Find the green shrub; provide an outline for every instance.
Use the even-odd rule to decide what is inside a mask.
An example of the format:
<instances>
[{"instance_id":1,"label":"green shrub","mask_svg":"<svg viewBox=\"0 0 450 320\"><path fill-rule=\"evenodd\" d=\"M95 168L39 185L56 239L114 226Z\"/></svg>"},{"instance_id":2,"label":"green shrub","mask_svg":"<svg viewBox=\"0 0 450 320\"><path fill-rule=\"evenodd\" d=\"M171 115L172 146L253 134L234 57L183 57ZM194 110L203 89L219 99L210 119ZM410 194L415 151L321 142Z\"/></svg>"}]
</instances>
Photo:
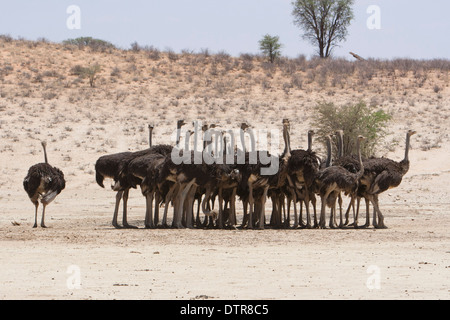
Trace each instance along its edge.
<instances>
[{"instance_id":1,"label":"green shrub","mask_svg":"<svg viewBox=\"0 0 450 320\"><path fill-rule=\"evenodd\" d=\"M101 66L97 64L95 64L95 65L87 67L82 67L84 66L77 65L71 69L71 73L72 75L76 75L83 79L88 77L90 86L93 87L95 86L95 81L98 77L98 74L101 70Z\"/></svg>"},{"instance_id":2,"label":"green shrub","mask_svg":"<svg viewBox=\"0 0 450 320\"><path fill-rule=\"evenodd\" d=\"M88 47L95 51L105 52L108 49L115 49L115 47L112 43L100 39L96 39L91 37L78 37L80 38L64 40L63 44L69 45L73 45L77 46L81 49L85 48L83 47Z\"/></svg>"},{"instance_id":3,"label":"green shrub","mask_svg":"<svg viewBox=\"0 0 450 320\"><path fill-rule=\"evenodd\" d=\"M317 104L313 120L313 124L316 129L316 134L319 140L324 144L327 135L333 134L339 130L343 130L344 134L344 145L343 156L356 154L356 140L359 135L363 135L366 139L361 148L362 154L368 157L373 156L381 142L388 132L386 130L388 122L391 120L391 116L381 109L377 109L376 106L369 106L362 102L336 107L333 103L321 102ZM334 150L336 157L337 146L337 142L334 138Z\"/></svg>"}]
</instances>

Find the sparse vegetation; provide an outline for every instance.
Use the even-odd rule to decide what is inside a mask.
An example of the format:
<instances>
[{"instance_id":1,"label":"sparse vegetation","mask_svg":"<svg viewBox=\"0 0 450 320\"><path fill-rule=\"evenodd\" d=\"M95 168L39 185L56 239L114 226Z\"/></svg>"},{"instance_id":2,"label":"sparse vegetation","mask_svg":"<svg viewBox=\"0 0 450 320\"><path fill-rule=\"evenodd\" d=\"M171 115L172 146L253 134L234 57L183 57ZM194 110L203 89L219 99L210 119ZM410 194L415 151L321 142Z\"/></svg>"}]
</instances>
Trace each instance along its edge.
<instances>
[{"instance_id":1,"label":"sparse vegetation","mask_svg":"<svg viewBox=\"0 0 450 320\"><path fill-rule=\"evenodd\" d=\"M98 74L101 70L101 66L97 64L95 64L95 65L87 67L83 67L79 65L76 66L72 68L71 73L80 77L81 78L88 78L90 86L93 87L95 86L95 81L98 77Z\"/></svg>"},{"instance_id":2,"label":"sparse vegetation","mask_svg":"<svg viewBox=\"0 0 450 320\"><path fill-rule=\"evenodd\" d=\"M71 45L76 46L80 49L84 49L85 47L89 47L92 51L97 52L107 52L107 50L115 49L115 46L111 43L107 41L90 37L78 37L80 38L72 39L68 39L63 41L64 46L65 45Z\"/></svg>"}]
</instances>

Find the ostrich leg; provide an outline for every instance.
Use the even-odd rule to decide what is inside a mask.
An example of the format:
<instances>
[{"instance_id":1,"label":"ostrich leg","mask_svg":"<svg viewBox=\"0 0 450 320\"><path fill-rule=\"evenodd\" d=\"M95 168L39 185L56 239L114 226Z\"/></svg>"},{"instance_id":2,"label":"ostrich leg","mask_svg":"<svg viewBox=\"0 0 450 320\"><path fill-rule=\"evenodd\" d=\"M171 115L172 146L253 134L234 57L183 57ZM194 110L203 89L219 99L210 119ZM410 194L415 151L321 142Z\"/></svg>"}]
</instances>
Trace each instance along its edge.
<instances>
[{"instance_id":1,"label":"ostrich leg","mask_svg":"<svg viewBox=\"0 0 450 320\"><path fill-rule=\"evenodd\" d=\"M33 227L33 228L37 228L37 215L39 204L38 200L37 200L33 201L33 202L35 206L35 221Z\"/></svg>"},{"instance_id":2,"label":"ostrich leg","mask_svg":"<svg viewBox=\"0 0 450 320\"><path fill-rule=\"evenodd\" d=\"M120 201L121 200L123 195L123 191L118 191L116 194L116 201L115 208L113 216L112 225L116 228L120 228L120 227L117 222L118 212Z\"/></svg>"},{"instance_id":3,"label":"ostrich leg","mask_svg":"<svg viewBox=\"0 0 450 320\"><path fill-rule=\"evenodd\" d=\"M159 223L159 209L161 197L161 195L156 190L155 194L154 199L155 197L155 204L154 219L154 223L156 227Z\"/></svg>"},{"instance_id":4,"label":"ostrich leg","mask_svg":"<svg viewBox=\"0 0 450 320\"><path fill-rule=\"evenodd\" d=\"M218 227L219 229L223 229L224 228L223 209L223 190L222 186L219 186L218 195L219 206L218 223Z\"/></svg>"},{"instance_id":5,"label":"ostrich leg","mask_svg":"<svg viewBox=\"0 0 450 320\"><path fill-rule=\"evenodd\" d=\"M362 226L362 228L368 228L370 225L370 203L368 199L366 198L365 197L366 211L366 221L365 225Z\"/></svg>"},{"instance_id":6,"label":"ostrich leg","mask_svg":"<svg viewBox=\"0 0 450 320\"><path fill-rule=\"evenodd\" d=\"M317 228L318 228L317 213L316 205L316 201L317 201L315 196L313 195L311 198L311 202L313 206L314 222L314 226L312 227ZM308 227L311 228L311 225ZM306 204L307 206L310 204Z\"/></svg>"},{"instance_id":7,"label":"ostrich leg","mask_svg":"<svg viewBox=\"0 0 450 320\"><path fill-rule=\"evenodd\" d=\"M127 188L127 189L123 191L122 200L123 198L123 222L122 224L124 228L132 228L134 229L138 227L130 225L129 225L127 221L127 203L129 195L129 188Z\"/></svg>"},{"instance_id":8,"label":"ostrich leg","mask_svg":"<svg viewBox=\"0 0 450 320\"><path fill-rule=\"evenodd\" d=\"M378 223L375 225L374 223L375 228L380 229L387 229L387 227L384 223L384 217L382 213L379 208L378 197L378 195L374 195L373 197L374 201L374 207L376 211L377 213L378 211ZM375 217L375 213L374 211L374 215Z\"/></svg>"},{"instance_id":9,"label":"ostrich leg","mask_svg":"<svg viewBox=\"0 0 450 320\"><path fill-rule=\"evenodd\" d=\"M259 222L259 227L258 229L262 230L264 229L265 217L265 206L267 198L267 195L269 187L268 185L264 187L264 191L260 201L261 203L260 213Z\"/></svg>"},{"instance_id":10,"label":"ostrich leg","mask_svg":"<svg viewBox=\"0 0 450 320\"><path fill-rule=\"evenodd\" d=\"M195 195L197 188L196 184L192 185L189 192L188 191L187 199L187 203L186 222L186 227L192 229L193 227L193 204L195 199Z\"/></svg>"},{"instance_id":11,"label":"ostrich leg","mask_svg":"<svg viewBox=\"0 0 450 320\"><path fill-rule=\"evenodd\" d=\"M320 215L319 228L321 228L325 229L326 227L326 217L325 217L327 201L331 192L331 191L332 190L328 191L322 196L321 197L321 211ZM331 222L331 217L330 220Z\"/></svg>"},{"instance_id":12,"label":"ostrich leg","mask_svg":"<svg viewBox=\"0 0 450 320\"><path fill-rule=\"evenodd\" d=\"M45 213L46 205L48 204L44 203L43 204L43 208L41 220L40 226L43 228L46 228L44 221L45 217Z\"/></svg>"},{"instance_id":13,"label":"ostrich leg","mask_svg":"<svg viewBox=\"0 0 450 320\"><path fill-rule=\"evenodd\" d=\"M242 221L241 228L245 228L245 226L248 221L248 202L249 201L245 200L243 202L243 217Z\"/></svg>"},{"instance_id":14,"label":"ostrich leg","mask_svg":"<svg viewBox=\"0 0 450 320\"><path fill-rule=\"evenodd\" d=\"M235 227L237 223L236 218L236 203L235 205L237 189L238 188L234 187L232 193L230 200L230 213L229 222L232 228L236 228Z\"/></svg>"},{"instance_id":15,"label":"ostrich leg","mask_svg":"<svg viewBox=\"0 0 450 320\"><path fill-rule=\"evenodd\" d=\"M305 186L305 197L304 201L305 203L305 207L307 219L306 228L310 229L312 228L311 223L311 218L309 208L310 199L313 205L314 215L314 227L317 227L318 223L317 223L316 204L316 200L314 196L311 200L310 197L310 193L309 189ZM303 221L300 222L303 223Z\"/></svg>"},{"instance_id":16,"label":"ostrich leg","mask_svg":"<svg viewBox=\"0 0 450 320\"><path fill-rule=\"evenodd\" d=\"M248 184L249 188L249 197L248 201L249 205L248 224L248 228L251 229L253 229L253 216L254 204L253 191L253 187L251 182Z\"/></svg>"},{"instance_id":17,"label":"ostrich leg","mask_svg":"<svg viewBox=\"0 0 450 320\"><path fill-rule=\"evenodd\" d=\"M195 178L194 177L187 185L183 184L180 186L180 190L179 194L180 194L178 201L178 209L176 213L176 217L174 217L173 226L176 228L182 228L182 220L184 205L187 196L192 186L195 182Z\"/></svg>"},{"instance_id":18,"label":"ostrich leg","mask_svg":"<svg viewBox=\"0 0 450 320\"><path fill-rule=\"evenodd\" d=\"M149 191L146 195L147 207L145 219L145 228L150 229L148 228L153 228L155 227L152 216L153 212L152 208L153 202L153 196L154 198L153 192Z\"/></svg>"},{"instance_id":19,"label":"ostrich leg","mask_svg":"<svg viewBox=\"0 0 450 320\"><path fill-rule=\"evenodd\" d=\"M344 226L343 216L343 212L342 208L343 202L341 193L339 193L338 197L338 201L340 213L340 219L339 228L343 228Z\"/></svg>"},{"instance_id":20,"label":"ostrich leg","mask_svg":"<svg viewBox=\"0 0 450 320\"><path fill-rule=\"evenodd\" d=\"M297 196L295 190L292 188L290 188L291 197L294 207L294 224L293 228L296 229L299 227L299 217L298 215L296 203L297 203ZM288 221L287 226L288 228L290 225L290 221ZM289 218L289 213L288 216Z\"/></svg>"},{"instance_id":21,"label":"ostrich leg","mask_svg":"<svg viewBox=\"0 0 450 320\"><path fill-rule=\"evenodd\" d=\"M163 228L167 228L168 227L167 220L168 209L174 193L177 187L177 185L175 182L170 188L167 194L166 195L164 202L164 212L163 216L162 225Z\"/></svg>"},{"instance_id":22,"label":"ostrich leg","mask_svg":"<svg viewBox=\"0 0 450 320\"><path fill-rule=\"evenodd\" d=\"M336 214L336 199L334 199L333 204L330 215L329 227L332 229L336 229L337 227L336 218L335 220Z\"/></svg>"},{"instance_id":23,"label":"ostrich leg","mask_svg":"<svg viewBox=\"0 0 450 320\"><path fill-rule=\"evenodd\" d=\"M344 226L348 226L349 224L349 213L351 208L353 208L353 212L355 212L354 201L352 203L352 200L349 204L345 213L345 219ZM356 219L355 214L354 216L354 221L355 223ZM359 201L357 201L357 205L359 206ZM352 226L354 226L354 224L353 222Z\"/></svg>"}]
</instances>

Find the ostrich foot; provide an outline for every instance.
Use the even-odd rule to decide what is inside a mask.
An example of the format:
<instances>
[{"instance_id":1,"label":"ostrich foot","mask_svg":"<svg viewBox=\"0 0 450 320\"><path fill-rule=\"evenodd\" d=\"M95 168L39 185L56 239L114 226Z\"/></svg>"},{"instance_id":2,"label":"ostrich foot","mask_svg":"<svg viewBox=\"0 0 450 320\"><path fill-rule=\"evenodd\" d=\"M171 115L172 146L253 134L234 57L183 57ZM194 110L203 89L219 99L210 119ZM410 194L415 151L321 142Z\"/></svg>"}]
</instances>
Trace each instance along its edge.
<instances>
[{"instance_id":1,"label":"ostrich foot","mask_svg":"<svg viewBox=\"0 0 450 320\"><path fill-rule=\"evenodd\" d=\"M383 223L385 222L380 222L382 223L378 223L375 227L375 229L388 229L388 227Z\"/></svg>"},{"instance_id":2,"label":"ostrich foot","mask_svg":"<svg viewBox=\"0 0 450 320\"><path fill-rule=\"evenodd\" d=\"M128 229L138 229L138 228L137 226L129 225L128 223L124 223L123 226L123 228Z\"/></svg>"}]
</instances>

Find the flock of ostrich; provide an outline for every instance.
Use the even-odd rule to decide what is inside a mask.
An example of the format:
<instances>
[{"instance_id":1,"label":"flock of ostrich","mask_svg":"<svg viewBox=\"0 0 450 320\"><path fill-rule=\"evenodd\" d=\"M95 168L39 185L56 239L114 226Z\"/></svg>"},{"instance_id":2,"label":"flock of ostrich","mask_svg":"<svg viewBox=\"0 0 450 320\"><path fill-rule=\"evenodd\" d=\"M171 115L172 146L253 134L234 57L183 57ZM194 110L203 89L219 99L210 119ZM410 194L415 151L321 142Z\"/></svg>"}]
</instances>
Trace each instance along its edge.
<instances>
[{"instance_id":1,"label":"flock of ostrich","mask_svg":"<svg viewBox=\"0 0 450 320\"><path fill-rule=\"evenodd\" d=\"M141 151L116 153L99 157L95 165L96 181L103 189L105 179L113 179L112 189L117 193L112 223L115 228L137 228L127 222L127 203L130 189L139 186L146 201L144 228L225 228L234 229L238 227L236 204L238 200L242 202L243 214L239 228L257 229L272 228L327 228L326 214L329 208L328 228L370 228L370 204L373 208L372 222L373 228L386 228L383 215L379 206L379 195L389 189L399 186L403 177L409 171L409 159L410 137L417 132L410 129L407 133L404 159L399 162L386 158L362 158L360 146L366 138L360 136L356 139L357 155L343 156L343 131L338 131L327 137L327 157L322 160L312 148L313 130L308 131L308 149L290 150L290 121L283 119L283 131L284 151L279 155L275 156L263 150L277 165L278 171L269 174L263 170L270 165L255 156L255 146L247 147L243 135L250 127L244 123L240 126L241 146L237 146L233 139L222 139L223 152L213 156L222 161L206 162L201 151L189 150L190 130L185 134L185 148L179 148L181 127L186 124L184 120L177 121L177 137L175 146L163 144L152 145L153 126L149 125L150 148ZM37 227L39 200L43 206L41 227L45 228L45 208L66 186L63 172L47 163L46 142L42 142L45 162L31 166L23 182L24 188L35 207L35 222L33 228ZM366 205L365 225L359 226L358 221L360 202L363 197ZM269 197L272 204L270 220L266 221L266 202ZM337 156L332 156L332 135L338 140ZM118 214L121 200L123 205L122 225L118 224ZM202 125L203 136L209 130L214 130L214 125ZM181 154L184 159L193 160L179 163L172 156ZM321 199L320 212L316 210L316 197ZM343 207L343 197L349 198L347 208ZM167 222L170 208L172 213L171 226ZM204 150L212 144L203 140ZM291 208L293 208L293 222L291 222ZM164 213L160 220L160 208ZM304 206L306 217L302 217ZM354 221L350 222L350 211ZM231 157L234 161L225 161Z\"/></svg>"}]
</instances>

